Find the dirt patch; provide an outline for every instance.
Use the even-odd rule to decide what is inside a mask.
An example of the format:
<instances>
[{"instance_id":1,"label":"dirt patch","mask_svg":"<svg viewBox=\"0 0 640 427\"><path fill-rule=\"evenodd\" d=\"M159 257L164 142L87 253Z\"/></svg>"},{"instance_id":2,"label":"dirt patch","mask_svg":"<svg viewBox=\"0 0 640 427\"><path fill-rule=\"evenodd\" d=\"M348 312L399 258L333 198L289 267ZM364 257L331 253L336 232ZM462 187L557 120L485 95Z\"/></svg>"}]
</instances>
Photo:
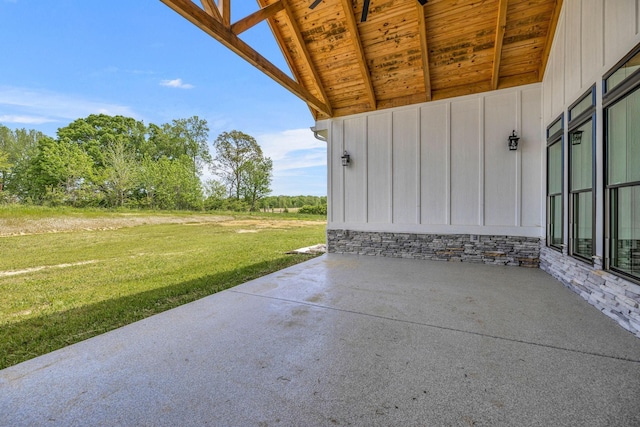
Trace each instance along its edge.
<instances>
[{"instance_id":1,"label":"dirt patch","mask_svg":"<svg viewBox=\"0 0 640 427\"><path fill-rule=\"evenodd\" d=\"M95 218L77 217L59 217L35 219L0 219L0 237L15 236L50 233L81 231L91 231L114 230L127 227L133 227L143 225L172 224L182 224L192 226L199 226L215 224L231 227L237 227L241 229L239 233L255 232L262 229L285 229L317 225L319 222L261 219L247 219L237 220L231 216L197 215L182 216L174 215L145 215L124 214L112 217L99 217Z\"/></svg>"},{"instance_id":2,"label":"dirt patch","mask_svg":"<svg viewBox=\"0 0 640 427\"><path fill-rule=\"evenodd\" d=\"M148 225L174 223L183 224L196 224L217 223L234 219L231 217L202 215L186 216L160 215L142 215L138 216L123 214L124 215L113 217L83 218L65 217L59 217L36 219L11 220L7 219L0 219L0 236L11 236L61 232L80 231L111 230L142 225Z\"/></svg>"},{"instance_id":3,"label":"dirt patch","mask_svg":"<svg viewBox=\"0 0 640 427\"><path fill-rule=\"evenodd\" d=\"M255 229L283 229L318 225L318 222L314 221L293 221L281 220L259 219L251 220L231 220L220 223L221 226L238 227L246 227L245 230L250 228Z\"/></svg>"},{"instance_id":4,"label":"dirt patch","mask_svg":"<svg viewBox=\"0 0 640 427\"><path fill-rule=\"evenodd\" d=\"M91 264L98 261L92 260L88 260L90 261L85 261L73 263L69 263L47 266L43 266L33 267L25 269L20 270L0 271L0 277L17 275L29 273L46 269L55 268L63 268L82 265Z\"/></svg>"}]
</instances>

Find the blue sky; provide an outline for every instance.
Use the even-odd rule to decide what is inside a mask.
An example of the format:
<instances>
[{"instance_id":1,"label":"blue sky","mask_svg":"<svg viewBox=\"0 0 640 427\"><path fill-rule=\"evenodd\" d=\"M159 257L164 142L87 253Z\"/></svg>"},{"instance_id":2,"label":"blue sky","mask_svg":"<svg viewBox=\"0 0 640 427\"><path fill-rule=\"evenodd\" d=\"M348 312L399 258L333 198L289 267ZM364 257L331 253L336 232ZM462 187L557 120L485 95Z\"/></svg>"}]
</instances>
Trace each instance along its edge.
<instances>
[{"instance_id":1,"label":"blue sky","mask_svg":"<svg viewBox=\"0 0 640 427\"><path fill-rule=\"evenodd\" d=\"M75 119L98 113L129 116L145 122L159 124L196 115L207 120L210 129L209 138L212 142L222 131L239 130L255 137L265 153L274 161L273 195L326 195L326 144L315 139L309 128L315 123L306 104L180 16L158 0L0 0L0 124L12 128L37 129L51 136ZM281 69L288 72L287 66L267 24L264 22L241 35L242 39ZM256 0L232 0L232 23L258 9Z\"/></svg>"}]
</instances>

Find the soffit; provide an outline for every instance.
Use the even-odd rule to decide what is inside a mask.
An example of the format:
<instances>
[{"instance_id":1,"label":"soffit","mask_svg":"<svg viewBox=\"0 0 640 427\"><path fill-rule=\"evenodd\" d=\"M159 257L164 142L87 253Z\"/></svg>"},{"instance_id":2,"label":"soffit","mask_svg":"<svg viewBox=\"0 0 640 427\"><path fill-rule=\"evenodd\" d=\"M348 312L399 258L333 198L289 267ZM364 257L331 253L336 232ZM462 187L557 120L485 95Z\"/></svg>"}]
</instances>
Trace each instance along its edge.
<instances>
[{"instance_id":1,"label":"soffit","mask_svg":"<svg viewBox=\"0 0 640 427\"><path fill-rule=\"evenodd\" d=\"M234 51L305 101L316 119L336 117L499 89L538 82L542 79L563 0L429 0L423 7L417 0L370 0L366 21L361 21L365 0L257 0L260 11L232 24L229 18L230 0L160 0ZM274 66L240 39L239 34L262 20L268 20L271 30L287 61L292 77Z\"/></svg>"}]
</instances>

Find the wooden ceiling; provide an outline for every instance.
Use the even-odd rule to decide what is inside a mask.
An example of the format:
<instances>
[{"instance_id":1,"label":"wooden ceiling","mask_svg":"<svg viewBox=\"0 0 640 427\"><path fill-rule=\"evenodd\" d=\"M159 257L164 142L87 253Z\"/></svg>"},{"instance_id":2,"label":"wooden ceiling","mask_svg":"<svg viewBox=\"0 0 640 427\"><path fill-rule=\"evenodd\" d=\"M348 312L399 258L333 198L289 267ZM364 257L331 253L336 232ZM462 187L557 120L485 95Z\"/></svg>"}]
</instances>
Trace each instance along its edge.
<instances>
[{"instance_id":1,"label":"wooden ceiling","mask_svg":"<svg viewBox=\"0 0 640 427\"><path fill-rule=\"evenodd\" d=\"M236 22L230 20L231 0L160 0L165 4L261 70L307 103L316 119L335 117L483 92L541 81L563 0L429 0L423 7L418 0L370 0L366 21L361 21L365 0L257 0L260 10ZM240 34L266 19L290 67L290 74L280 70L240 39Z\"/></svg>"}]
</instances>

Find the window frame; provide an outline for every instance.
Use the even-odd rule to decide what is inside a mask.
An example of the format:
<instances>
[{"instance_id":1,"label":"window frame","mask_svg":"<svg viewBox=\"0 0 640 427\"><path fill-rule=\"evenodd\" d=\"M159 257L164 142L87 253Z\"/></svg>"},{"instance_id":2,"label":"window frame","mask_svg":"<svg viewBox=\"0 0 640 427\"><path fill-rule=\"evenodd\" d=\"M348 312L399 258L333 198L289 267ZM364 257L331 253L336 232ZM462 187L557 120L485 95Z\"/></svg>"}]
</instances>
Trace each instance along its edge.
<instances>
[{"instance_id":1,"label":"window frame","mask_svg":"<svg viewBox=\"0 0 640 427\"><path fill-rule=\"evenodd\" d=\"M564 189L564 135L564 114L561 114L547 127L546 132L547 141L546 150L547 159L546 170L546 210L547 214L546 218L546 246L554 250L562 252L565 245L564 234ZM550 148L556 144L560 144L560 160L561 164L560 173L560 192L551 194L549 190L550 185L549 180L549 156ZM560 195L561 205L560 219L561 239L561 243L557 245L553 244L552 233L552 199ZM559 123L561 127L552 134L550 132L553 127Z\"/></svg>"},{"instance_id":2,"label":"window frame","mask_svg":"<svg viewBox=\"0 0 640 427\"><path fill-rule=\"evenodd\" d=\"M607 90L606 80L640 52L640 43L636 47L603 76L602 86L603 98L603 177L604 199L604 259L603 268L608 271L634 283L640 284L640 278L612 265L613 243L612 217L613 209L617 207L612 204L612 194L622 188L640 187L640 181L631 181L615 184L609 184L609 109L640 89L640 69L635 71L611 89Z\"/></svg>"},{"instance_id":3,"label":"window frame","mask_svg":"<svg viewBox=\"0 0 640 427\"><path fill-rule=\"evenodd\" d=\"M570 105L567 111L567 116L568 120L567 128L568 181L567 195L569 208L568 217L569 227L568 240L568 254L572 257L591 264L594 263L596 236L596 169L597 165L596 158L596 87L594 84L591 88L578 97L576 101ZM592 135L591 148L591 187L588 189L572 190L572 179L573 171L572 167L573 145L571 136L574 131L588 123L591 120ZM574 244L576 231L575 212L576 203L573 196L584 192L591 192L591 254L587 257L574 251ZM591 97L591 105L573 117L572 110L584 100Z\"/></svg>"}]
</instances>

